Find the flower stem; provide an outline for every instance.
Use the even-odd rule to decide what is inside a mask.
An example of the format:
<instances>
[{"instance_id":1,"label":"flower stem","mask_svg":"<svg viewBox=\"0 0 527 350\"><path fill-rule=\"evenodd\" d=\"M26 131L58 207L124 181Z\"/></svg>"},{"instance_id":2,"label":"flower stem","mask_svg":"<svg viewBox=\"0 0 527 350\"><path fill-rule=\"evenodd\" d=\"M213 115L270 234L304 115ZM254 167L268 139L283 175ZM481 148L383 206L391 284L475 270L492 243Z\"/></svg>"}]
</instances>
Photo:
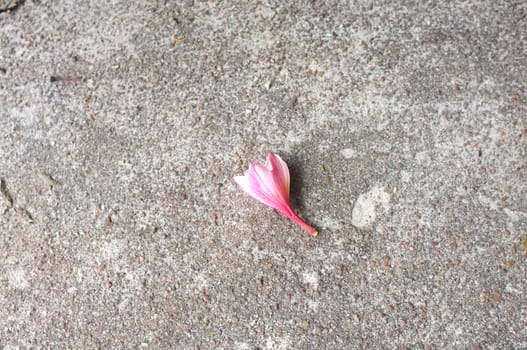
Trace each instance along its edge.
<instances>
[{"instance_id":1,"label":"flower stem","mask_svg":"<svg viewBox=\"0 0 527 350\"><path fill-rule=\"evenodd\" d=\"M313 227L304 222L295 212L292 212L291 216L290 218L298 224L307 232L313 237L315 237L318 235L318 231Z\"/></svg>"}]
</instances>

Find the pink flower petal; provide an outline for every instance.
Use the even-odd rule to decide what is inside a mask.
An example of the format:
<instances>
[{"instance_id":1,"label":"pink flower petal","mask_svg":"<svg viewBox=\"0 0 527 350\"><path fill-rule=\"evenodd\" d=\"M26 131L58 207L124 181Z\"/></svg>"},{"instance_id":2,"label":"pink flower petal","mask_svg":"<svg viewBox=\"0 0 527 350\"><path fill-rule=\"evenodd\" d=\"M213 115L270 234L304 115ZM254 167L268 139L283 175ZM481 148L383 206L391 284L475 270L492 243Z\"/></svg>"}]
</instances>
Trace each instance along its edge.
<instances>
[{"instance_id":1,"label":"pink flower petal","mask_svg":"<svg viewBox=\"0 0 527 350\"><path fill-rule=\"evenodd\" d=\"M234 177L234 179L243 191L259 201L265 204L274 208L275 206L275 200L269 197L264 193L261 190L257 183L250 181L250 177L247 175L243 176L238 176Z\"/></svg>"},{"instance_id":2,"label":"pink flower petal","mask_svg":"<svg viewBox=\"0 0 527 350\"><path fill-rule=\"evenodd\" d=\"M280 179L281 185L280 187L284 189L285 198L289 199L290 187L290 175L289 170L287 165L279 156L269 152L266 165L269 164L271 170L275 175L276 177Z\"/></svg>"},{"instance_id":3,"label":"pink flower petal","mask_svg":"<svg viewBox=\"0 0 527 350\"><path fill-rule=\"evenodd\" d=\"M283 202L289 202L288 194L284 186L282 179L277 175L275 171L271 170L264 166L256 163L252 163L249 169L249 176L254 179L255 182L259 183L263 191L268 194L269 197L274 198L278 201Z\"/></svg>"},{"instance_id":4,"label":"pink flower petal","mask_svg":"<svg viewBox=\"0 0 527 350\"><path fill-rule=\"evenodd\" d=\"M306 223L295 213L290 204L289 196L290 180L290 176L288 166L279 156L269 152L265 166L255 163L251 163L248 169L243 176L235 176L234 179L243 191L259 201L279 211L284 215L299 224L305 230L313 236L317 236L317 230Z\"/></svg>"}]
</instances>

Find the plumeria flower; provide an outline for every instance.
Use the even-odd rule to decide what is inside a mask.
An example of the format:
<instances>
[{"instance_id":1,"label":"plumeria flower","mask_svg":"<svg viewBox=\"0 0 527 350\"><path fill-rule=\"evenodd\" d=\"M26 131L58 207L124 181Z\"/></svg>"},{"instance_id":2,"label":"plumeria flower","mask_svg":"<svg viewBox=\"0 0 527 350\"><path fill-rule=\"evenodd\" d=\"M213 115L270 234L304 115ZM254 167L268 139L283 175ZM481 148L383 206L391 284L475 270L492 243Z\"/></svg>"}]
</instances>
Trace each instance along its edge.
<instances>
[{"instance_id":1,"label":"plumeria flower","mask_svg":"<svg viewBox=\"0 0 527 350\"><path fill-rule=\"evenodd\" d=\"M306 223L295 213L291 206L289 197L290 185L290 176L287 164L276 154L269 152L265 165L252 162L243 176L235 176L234 179L241 189L255 199L277 210L287 217L294 221L312 236L316 237L318 233L317 230Z\"/></svg>"}]
</instances>

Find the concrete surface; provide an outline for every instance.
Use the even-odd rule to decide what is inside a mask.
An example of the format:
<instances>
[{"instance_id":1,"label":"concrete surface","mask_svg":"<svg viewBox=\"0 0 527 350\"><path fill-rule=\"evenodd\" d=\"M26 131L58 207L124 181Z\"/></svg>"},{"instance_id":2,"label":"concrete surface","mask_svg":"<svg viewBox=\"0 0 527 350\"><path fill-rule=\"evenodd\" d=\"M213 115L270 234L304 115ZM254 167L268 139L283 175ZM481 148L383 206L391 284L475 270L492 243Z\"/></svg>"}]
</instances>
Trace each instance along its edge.
<instances>
[{"instance_id":1,"label":"concrete surface","mask_svg":"<svg viewBox=\"0 0 527 350\"><path fill-rule=\"evenodd\" d=\"M527 349L527 91L527 6L525 1L380 2L368 1L106 1L26 0L15 11L0 13L0 214L0 348L7 349L428 349ZM320 230L318 238L311 238L295 224L244 195L231 180L253 161L263 161L270 150L279 154L291 165L292 201L300 216Z\"/></svg>"}]
</instances>

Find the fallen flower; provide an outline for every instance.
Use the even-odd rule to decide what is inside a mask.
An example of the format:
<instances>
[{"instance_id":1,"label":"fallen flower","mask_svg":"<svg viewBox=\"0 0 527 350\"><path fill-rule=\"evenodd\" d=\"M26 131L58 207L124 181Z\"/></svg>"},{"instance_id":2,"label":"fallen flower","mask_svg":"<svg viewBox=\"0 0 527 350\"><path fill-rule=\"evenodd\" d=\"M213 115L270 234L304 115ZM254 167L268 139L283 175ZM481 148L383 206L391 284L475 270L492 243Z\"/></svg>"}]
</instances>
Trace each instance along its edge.
<instances>
[{"instance_id":1,"label":"fallen flower","mask_svg":"<svg viewBox=\"0 0 527 350\"><path fill-rule=\"evenodd\" d=\"M234 179L244 192L261 202L279 211L284 215L297 223L312 236L316 237L318 233L317 230L306 223L295 213L291 206L289 197L290 183L290 176L287 164L276 154L269 152L265 165L252 162L243 176L235 176Z\"/></svg>"}]
</instances>

